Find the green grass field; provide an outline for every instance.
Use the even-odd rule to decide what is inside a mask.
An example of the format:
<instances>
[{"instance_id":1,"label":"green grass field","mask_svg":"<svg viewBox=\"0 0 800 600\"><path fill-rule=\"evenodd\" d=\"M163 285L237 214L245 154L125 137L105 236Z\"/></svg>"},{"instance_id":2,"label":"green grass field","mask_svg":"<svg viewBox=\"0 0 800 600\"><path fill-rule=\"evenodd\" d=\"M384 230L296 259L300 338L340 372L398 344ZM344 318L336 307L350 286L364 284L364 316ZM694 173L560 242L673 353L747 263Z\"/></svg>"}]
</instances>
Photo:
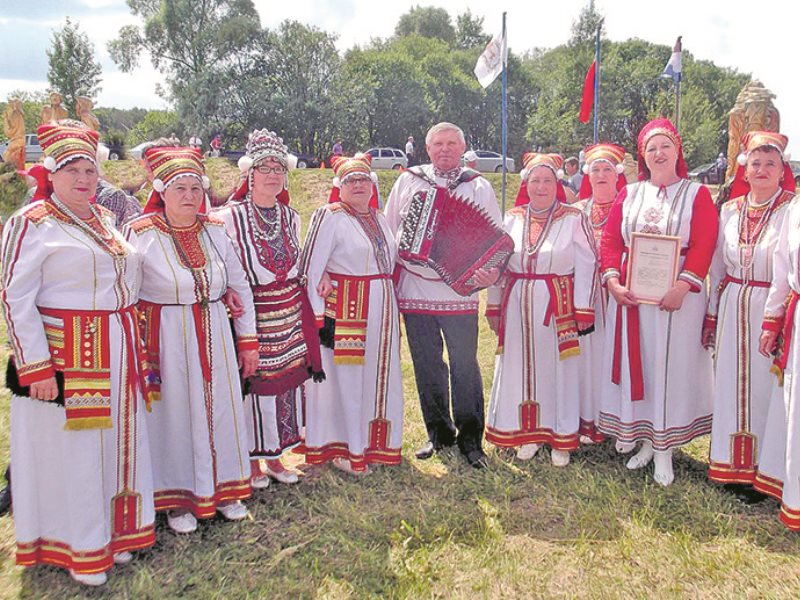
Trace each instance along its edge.
<instances>
[{"instance_id":1,"label":"green grass field","mask_svg":"<svg viewBox=\"0 0 800 600\"><path fill-rule=\"evenodd\" d=\"M629 473L609 442L577 451L567 469L552 468L547 450L528 463L517 463L510 454L488 448L491 468L475 472L457 455L443 454L423 463L413 458L413 450L425 440L408 349L402 345L406 415L402 466L377 469L360 481L327 467L307 470L299 486L273 486L257 493L249 503L252 518L241 523L202 522L196 534L177 537L159 516L156 548L138 555L131 565L115 568L105 588L90 591L74 583L63 570L45 567L25 570L15 567L12 517L0 517L0 597L53 598L91 597L152 598L657 598L671 597L716 598L800 598L800 536L788 532L777 520L778 505L772 499L748 508L706 481L707 438L676 452L676 482L665 490L653 482L651 469ZM331 171L293 171L289 189L304 221L328 193ZM495 339L482 322L479 357L487 400L491 383ZM8 393L0 392L0 463L8 460ZM208 167L216 181L235 181L235 172L221 161ZM131 164L119 163L107 171L113 182L132 175ZM381 173L381 191L387 193L396 174ZM512 201L519 178L511 177ZM499 188L499 175L489 177Z\"/></svg>"}]
</instances>

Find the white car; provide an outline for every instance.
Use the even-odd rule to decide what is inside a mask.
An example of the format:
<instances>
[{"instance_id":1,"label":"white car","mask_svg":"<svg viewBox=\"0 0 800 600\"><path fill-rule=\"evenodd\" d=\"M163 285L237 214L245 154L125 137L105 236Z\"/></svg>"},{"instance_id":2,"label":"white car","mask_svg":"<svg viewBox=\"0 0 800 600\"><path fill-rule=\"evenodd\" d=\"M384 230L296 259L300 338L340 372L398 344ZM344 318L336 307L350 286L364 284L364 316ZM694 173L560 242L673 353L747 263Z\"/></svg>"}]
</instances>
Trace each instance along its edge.
<instances>
[{"instance_id":1,"label":"white car","mask_svg":"<svg viewBox=\"0 0 800 600\"><path fill-rule=\"evenodd\" d=\"M147 142L143 142L135 146L128 151L128 154L131 159L141 160L143 151L148 147L152 145L152 142L148 141Z\"/></svg>"},{"instance_id":2,"label":"white car","mask_svg":"<svg viewBox=\"0 0 800 600\"><path fill-rule=\"evenodd\" d=\"M408 164L408 159L405 153L401 150L394 148L383 147L379 148L371 148L364 153L372 156L372 161L371 165L373 169L396 169L407 168Z\"/></svg>"},{"instance_id":3,"label":"white car","mask_svg":"<svg viewBox=\"0 0 800 600\"><path fill-rule=\"evenodd\" d=\"M478 157L477 162L476 169L481 172L494 172L498 173L502 172L502 155L496 152L480 150L473 150ZM511 173L515 172L515 163L512 157L506 157L506 168L507 172ZM462 165L465 162L462 156Z\"/></svg>"}]
</instances>

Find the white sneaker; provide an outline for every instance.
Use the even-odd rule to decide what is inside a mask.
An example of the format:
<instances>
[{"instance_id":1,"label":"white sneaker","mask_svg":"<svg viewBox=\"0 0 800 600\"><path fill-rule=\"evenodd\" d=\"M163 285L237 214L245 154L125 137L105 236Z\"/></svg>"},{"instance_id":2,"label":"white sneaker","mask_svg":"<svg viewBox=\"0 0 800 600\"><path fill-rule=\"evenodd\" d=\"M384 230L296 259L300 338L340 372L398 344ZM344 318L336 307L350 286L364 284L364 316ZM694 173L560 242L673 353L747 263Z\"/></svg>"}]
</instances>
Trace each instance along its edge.
<instances>
[{"instance_id":1,"label":"white sneaker","mask_svg":"<svg viewBox=\"0 0 800 600\"><path fill-rule=\"evenodd\" d=\"M554 467L565 467L569 465L570 461L570 452L563 450L557 450L553 449L551 452L551 461Z\"/></svg>"},{"instance_id":2,"label":"white sneaker","mask_svg":"<svg viewBox=\"0 0 800 600\"><path fill-rule=\"evenodd\" d=\"M168 512L167 517L168 526L175 532L181 534L187 534L196 531L197 527L197 519L191 512L187 512L181 515L176 516Z\"/></svg>"},{"instance_id":3,"label":"white sneaker","mask_svg":"<svg viewBox=\"0 0 800 600\"><path fill-rule=\"evenodd\" d=\"M69 570L71 577L77 582L87 586L97 587L103 585L107 582L107 574L104 572L88 574L89 573L78 573L72 570Z\"/></svg>"},{"instance_id":4,"label":"white sneaker","mask_svg":"<svg viewBox=\"0 0 800 600\"><path fill-rule=\"evenodd\" d=\"M517 459L523 461L531 460L536 454L540 448L540 444L524 444L517 449L516 456Z\"/></svg>"},{"instance_id":5,"label":"white sneaker","mask_svg":"<svg viewBox=\"0 0 800 600\"><path fill-rule=\"evenodd\" d=\"M240 500L232 503L218 506L215 509L226 519L230 521L236 521L244 519L249 515L248 509L246 507Z\"/></svg>"},{"instance_id":6,"label":"white sneaker","mask_svg":"<svg viewBox=\"0 0 800 600\"><path fill-rule=\"evenodd\" d=\"M593 445L596 443L590 436L586 435L580 435L579 440L580 444L589 445Z\"/></svg>"},{"instance_id":7,"label":"white sneaker","mask_svg":"<svg viewBox=\"0 0 800 600\"><path fill-rule=\"evenodd\" d=\"M335 457L332 461L333 466L338 469L344 472L357 477L361 477L369 473L369 469L368 465L364 470L354 470L350 461L344 458L340 457Z\"/></svg>"},{"instance_id":8,"label":"white sneaker","mask_svg":"<svg viewBox=\"0 0 800 600\"><path fill-rule=\"evenodd\" d=\"M113 559L114 563L118 565L127 565L133 560L133 556L131 552L120 552L114 554Z\"/></svg>"},{"instance_id":9,"label":"white sneaker","mask_svg":"<svg viewBox=\"0 0 800 600\"><path fill-rule=\"evenodd\" d=\"M269 487L270 483L270 477L267 475L261 475L256 477L251 478L251 487L254 489L265 489Z\"/></svg>"}]
</instances>

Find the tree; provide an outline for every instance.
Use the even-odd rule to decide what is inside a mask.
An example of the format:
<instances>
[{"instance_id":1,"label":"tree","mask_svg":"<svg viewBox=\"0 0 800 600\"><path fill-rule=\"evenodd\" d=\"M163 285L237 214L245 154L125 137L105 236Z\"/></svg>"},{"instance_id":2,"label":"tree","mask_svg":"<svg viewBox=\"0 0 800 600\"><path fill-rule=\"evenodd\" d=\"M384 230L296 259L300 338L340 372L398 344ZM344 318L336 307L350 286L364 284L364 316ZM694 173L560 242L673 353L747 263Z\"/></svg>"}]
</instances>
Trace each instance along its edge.
<instances>
[{"instance_id":1,"label":"tree","mask_svg":"<svg viewBox=\"0 0 800 600\"><path fill-rule=\"evenodd\" d=\"M433 7L423 7L415 6L407 13L401 16L395 29L395 37L404 37L414 34L424 37L438 39L451 46L455 44L456 38L456 31L453 26L449 15L445 9Z\"/></svg>"},{"instance_id":2,"label":"tree","mask_svg":"<svg viewBox=\"0 0 800 600\"><path fill-rule=\"evenodd\" d=\"M463 49L469 49L475 47L485 47L492 36L485 34L483 26L485 18L473 16L469 8L466 12L458 15L456 21L456 47Z\"/></svg>"},{"instance_id":3,"label":"tree","mask_svg":"<svg viewBox=\"0 0 800 600\"><path fill-rule=\"evenodd\" d=\"M151 110L146 113L143 119L134 126L129 132L127 138L128 145L132 147L146 141L151 141L161 137L168 137L174 134L180 137L184 137L184 130L181 125L179 118L176 112L172 111L156 110Z\"/></svg>"},{"instance_id":4,"label":"tree","mask_svg":"<svg viewBox=\"0 0 800 600\"><path fill-rule=\"evenodd\" d=\"M60 31L54 32L51 48L46 51L48 58L49 66L47 78L52 88L60 93L64 101L64 105L70 113L74 114L77 96L87 96L94 100L99 92L102 70L100 63L95 60L94 47L86 34L80 31L77 24L73 24L68 16L64 26Z\"/></svg>"}]
</instances>

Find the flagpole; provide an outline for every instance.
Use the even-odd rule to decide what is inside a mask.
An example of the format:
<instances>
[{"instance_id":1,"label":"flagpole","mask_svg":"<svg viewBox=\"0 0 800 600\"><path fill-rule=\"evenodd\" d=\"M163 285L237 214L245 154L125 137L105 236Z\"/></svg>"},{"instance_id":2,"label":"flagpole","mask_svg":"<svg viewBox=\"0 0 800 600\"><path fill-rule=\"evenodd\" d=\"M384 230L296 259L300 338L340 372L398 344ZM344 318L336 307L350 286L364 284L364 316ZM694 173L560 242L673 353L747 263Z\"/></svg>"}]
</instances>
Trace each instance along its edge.
<instances>
[{"instance_id":1,"label":"flagpole","mask_svg":"<svg viewBox=\"0 0 800 600\"><path fill-rule=\"evenodd\" d=\"M679 78L676 82L676 97L675 120L675 124L676 130L680 131L680 115L681 93L681 79L679 74Z\"/></svg>"},{"instance_id":2,"label":"flagpole","mask_svg":"<svg viewBox=\"0 0 800 600\"><path fill-rule=\"evenodd\" d=\"M596 54L595 59L596 63L596 67L594 83L594 98L593 141L594 145L598 143L599 121L599 114L598 110L599 104L599 95L600 73L601 69L600 34L603 21L602 19L597 26L596 37Z\"/></svg>"},{"instance_id":3,"label":"flagpole","mask_svg":"<svg viewBox=\"0 0 800 600\"><path fill-rule=\"evenodd\" d=\"M501 54L501 61L503 61L502 76L502 91L501 112L502 116L501 129L502 165L501 201L502 203L502 214L505 215L506 203L507 169L506 161L507 159L507 65L505 61L505 46ZM506 12L502 13L502 35L503 43L507 48L506 21Z\"/></svg>"}]
</instances>

